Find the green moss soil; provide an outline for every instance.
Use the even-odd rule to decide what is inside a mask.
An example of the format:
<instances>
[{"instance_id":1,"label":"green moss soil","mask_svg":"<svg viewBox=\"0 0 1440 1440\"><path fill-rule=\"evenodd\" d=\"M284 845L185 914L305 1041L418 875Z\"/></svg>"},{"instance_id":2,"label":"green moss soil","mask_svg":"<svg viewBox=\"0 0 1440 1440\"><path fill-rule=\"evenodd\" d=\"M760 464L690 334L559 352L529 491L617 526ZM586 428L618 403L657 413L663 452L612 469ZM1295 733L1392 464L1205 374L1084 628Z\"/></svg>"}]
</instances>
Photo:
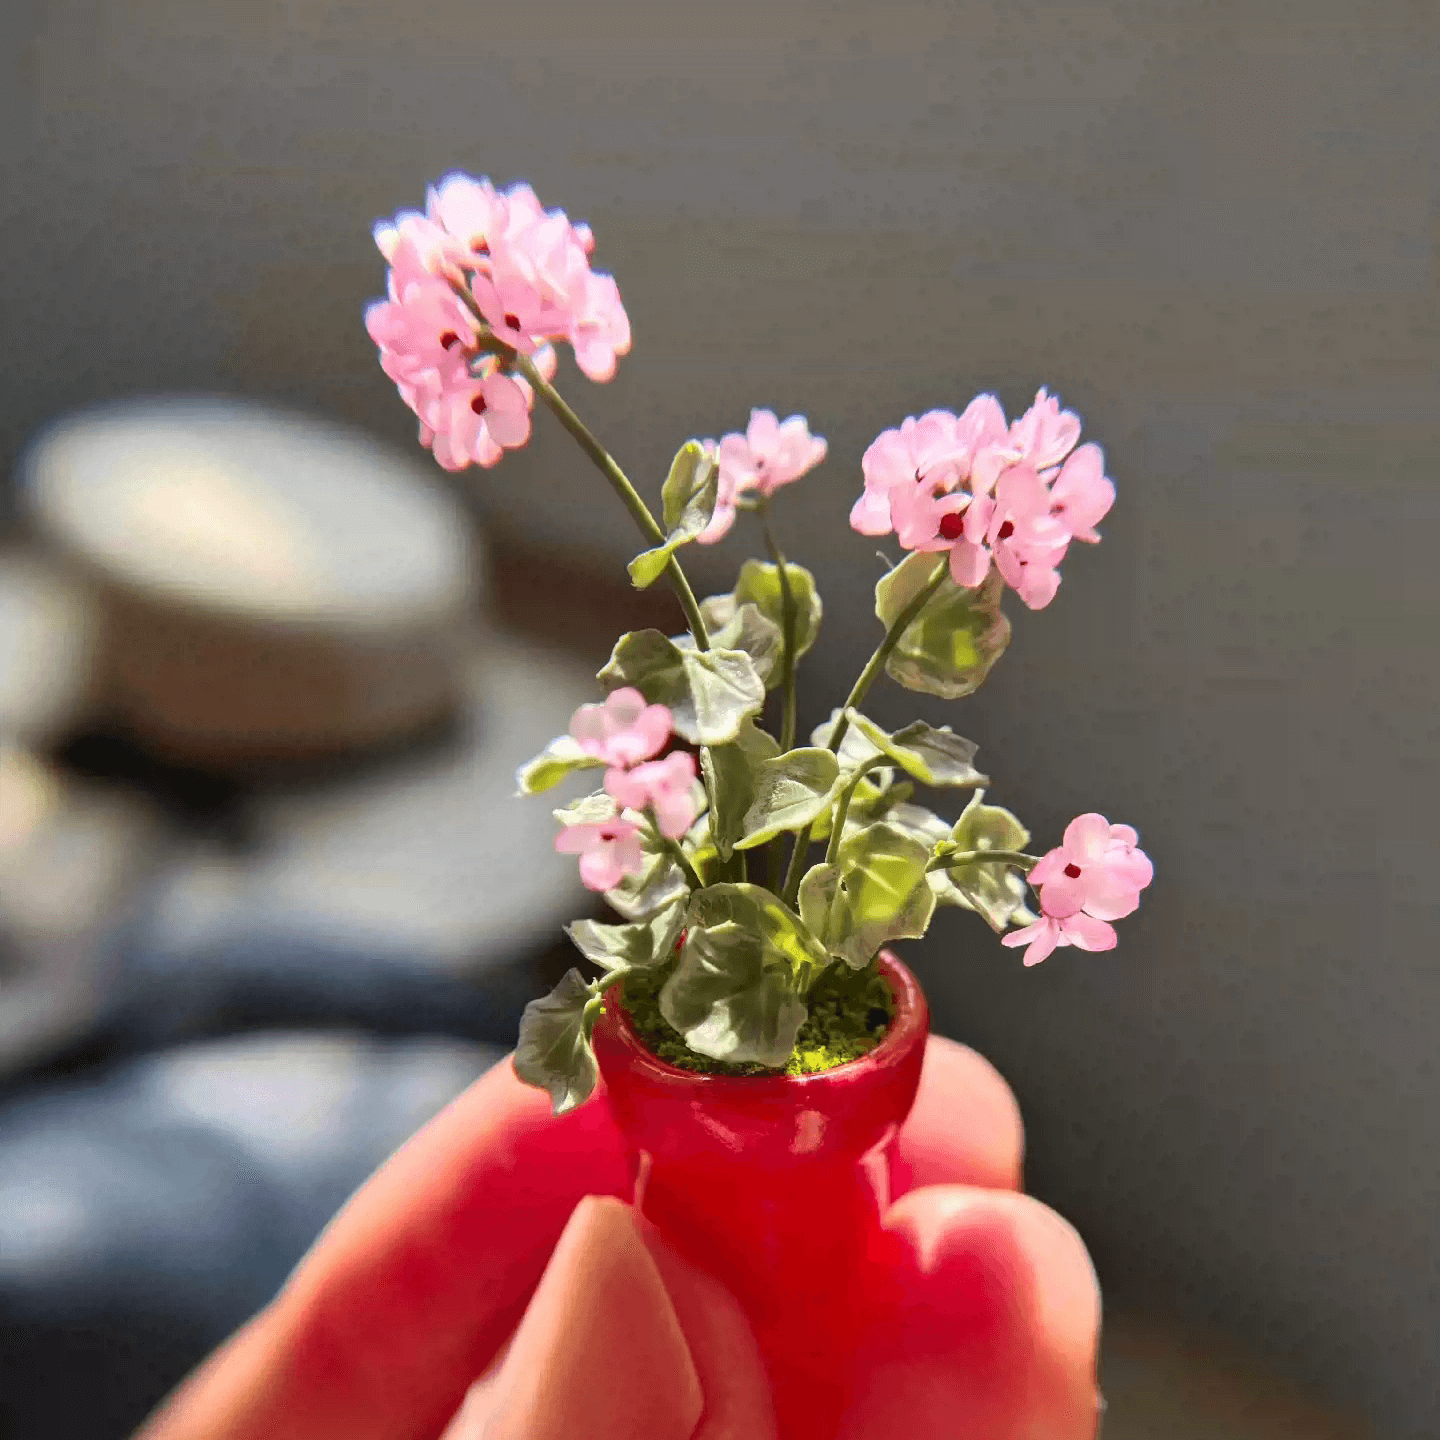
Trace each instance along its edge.
<instances>
[{"instance_id":1,"label":"green moss soil","mask_svg":"<svg viewBox=\"0 0 1440 1440\"><path fill-rule=\"evenodd\" d=\"M699 1073L731 1076L798 1075L825 1071L860 1057L875 1048L891 1025L894 1001L887 984L873 967L857 973L837 964L825 972L808 998L809 1015L798 1035L795 1048L784 1067L773 1068L754 1063L737 1063L715 1060L692 1051L681 1036L660 1014L657 995L673 969L673 962L655 970L628 975L618 988L639 1039L659 1058L671 1065Z\"/></svg>"}]
</instances>

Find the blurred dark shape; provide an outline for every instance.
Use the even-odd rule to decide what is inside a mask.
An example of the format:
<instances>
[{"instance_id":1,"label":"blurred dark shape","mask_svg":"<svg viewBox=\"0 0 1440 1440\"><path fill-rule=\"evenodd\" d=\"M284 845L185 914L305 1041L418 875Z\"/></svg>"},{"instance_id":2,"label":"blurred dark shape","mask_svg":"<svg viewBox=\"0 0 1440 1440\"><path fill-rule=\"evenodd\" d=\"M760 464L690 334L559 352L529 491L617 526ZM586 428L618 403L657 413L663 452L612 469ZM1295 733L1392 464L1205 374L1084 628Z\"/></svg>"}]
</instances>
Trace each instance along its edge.
<instances>
[{"instance_id":1,"label":"blurred dark shape","mask_svg":"<svg viewBox=\"0 0 1440 1440\"><path fill-rule=\"evenodd\" d=\"M0 743L0 1078L76 1041L97 1023L113 980L118 940L132 919L170 841L156 809L140 794L75 780L31 752Z\"/></svg>"},{"instance_id":2,"label":"blurred dark shape","mask_svg":"<svg viewBox=\"0 0 1440 1440\"><path fill-rule=\"evenodd\" d=\"M559 927L588 904L571 862L554 854L550 806L514 798L514 774L594 691L594 665L492 628L482 611L474 518L425 468L352 433L253 404L194 398L117 405L55 424L31 449L24 466L31 542L0 552L0 1384L2 1440L108 1440L127 1432L204 1354L266 1301L344 1197L405 1137L513 1042L521 1010L571 963Z\"/></svg>"},{"instance_id":3,"label":"blurred dark shape","mask_svg":"<svg viewBox=\"0 0 1440 1440\"><path fill-rule=\"evenodd\" d=\"M349 1035L266 1034L179 1049L98 1071L62 1085L24 1090L0 1104L0 1432L9 1440L110 1440L125 1435L215 1345L270 1299L332 1213L375 1166L497 1058L497 1049L439 1041L379 1041Z\"/></svg>"},{"instance_id":4,"label":"blurred dark shape","mask_svg":"<svg viewBox=\"0 0 1440 1440\"><path fill-rule=\"evenodd\" d=\"M100 699L117 728L171 759L215 769L343 754L433 725L459 702L465 645L478 585L475 545L465 511L423 465L343 428L266 406L223 398L163 397L88 410L46 429L21 462L25 504L38 531L98 588L106 628L97 658Z\"/></svg>"}]
</instances>

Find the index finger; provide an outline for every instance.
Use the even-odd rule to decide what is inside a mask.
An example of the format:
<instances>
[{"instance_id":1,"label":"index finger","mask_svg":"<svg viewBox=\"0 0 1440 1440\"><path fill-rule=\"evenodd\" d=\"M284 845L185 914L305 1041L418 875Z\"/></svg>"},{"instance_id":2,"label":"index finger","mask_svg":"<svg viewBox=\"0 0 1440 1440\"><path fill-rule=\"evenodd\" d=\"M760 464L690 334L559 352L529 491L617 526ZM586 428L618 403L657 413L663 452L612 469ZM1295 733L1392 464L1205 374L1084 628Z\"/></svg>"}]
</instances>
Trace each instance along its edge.
<instances>
[{"instance_id":1,"label":"index finger","mask_svg":"<svg viewBox=\"0 0 1440 1440\"><path fill-rule=\"evenodd\" d=\"M276 1300L187 1380L141 1435L148 1440L429 1440L441 1430L517 1325L575 1206L586 1194L631 1198L633 1187L624 1146L600 1087L596 1097L563 1117L551 1117L547 1095L518 1081L508 1060L497 1065L404 1146L347 1204L308 1254ZM1019 1127L1013 1097L983 1060L960 1045L932 1037L915 1110L897 1145L897 1194L914 1185L947 1180L999 1188L1019 1171Z\"/></svg>"},{"instance_id":2,"label":"index finger","mask_svg":"<svg viewBox=\"0 0 1440 1440\"><path fill-rule=\"evenodd\" d=\"M141 1432L145 1440L405 1440L435 1437L518 1323L568 1217L585 1194L630 1197L633 1188L620 1137L601 1098L554 1118L547 1095L518 1081L508 1060L496 1065L398 1151L343 1208L298 1267L276 1300L200 1367Z\"/></svg>"}]
</instances>

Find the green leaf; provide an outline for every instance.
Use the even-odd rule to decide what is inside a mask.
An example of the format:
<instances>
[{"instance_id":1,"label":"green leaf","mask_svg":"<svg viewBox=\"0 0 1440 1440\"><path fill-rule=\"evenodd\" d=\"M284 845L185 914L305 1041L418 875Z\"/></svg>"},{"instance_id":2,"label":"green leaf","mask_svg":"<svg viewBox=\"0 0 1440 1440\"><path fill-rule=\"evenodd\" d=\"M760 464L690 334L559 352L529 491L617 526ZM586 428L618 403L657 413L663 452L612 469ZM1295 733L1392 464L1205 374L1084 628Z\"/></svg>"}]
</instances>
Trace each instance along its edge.
<instances>
[{"instance_id":1,"label":"green leaf","mask_svg":"<svg viewBox=\"0 0 1440 1440\"><path fill-rule=\"evenodd\" d=\"M628 567L633 584L642 590L652 584L663 574L674 551L699 536L709 525L715 508L718 491L718 467L697 441L689 441L676 455L662 490L662 504L667 536L662 544L637 556Z\"/></svg>"},{"instance_id":2,"label":"green leaf","mask_svg":"<svg viewBox=\"0 0 1440 1440\"><path fill-rule=\"evenodd\" d=\"M615 647L610 660L597 676L608 691L630 684L640 691L648 702L668 705L672 712L674 729L692 744L717 745L735 740L745 719L755 717L764 705L765 687L749 656L738 650L714 649L703 652L685 649L654 629L623 634Z\"/></svg>"},{"instance_id":3,"label":"green leaf","mask_svg":"<svg viewBox=\"0 0 1440 1440\"><path fill-rule=\"evenodd\" d=\"M634 922L647 921L674 903L689 896L689 883L677 862L648 833L641 833L641 847L645 857L643 870L635 874L625 876L617 886L605 892L605 901L625 919Z\"/></svg>"},{"instance_id":4,"label":"green leaf","mask_svg":"<svg viewBox=\"0 0 1440 1440\"><path fill-rule=\"evenodd\" d=\"M890 817L894 808L903 804L914 792L914 784L907 779L896 784L894 768L887 766L869 770L856 784L847 813L845 827L847 832ZM818 818L812 832L812 840L827 840L831 831L833 807ZM848 783L844 776L841 783Z\"/></svg>"},{"instance_id":5,"label":"green leaf","mask_svg":"<svg viewBox=\"0 0 1440 1440\"><path fill-rule=\"evenodd\" d=\"M692 897L685 943L678 964L658 996L661 1013L695 1051L716 1059L781 1066L789 1056L807 1012L799 989L813 969L827 966L829 958L776 896L758 886L726 884L699 891Z\"/></svg>"},{"instance_id":6,"label":"green leaf","mask_svg":"<svg viewBox=\"0 0 1440 1440\"><path fill-rule=\"evenodd\" d=\"M537 756L519 769L516 775L517 795L531 795L548 790L571 774L587 769L604 767L605 761L584 751L573 737L567 734L556 738Z\"/></svg>"},{"instance_id":7,"label":"green leaf","mask_svg":"<svg viewBox=\"0 0 1440 1440\"><path fill-rule=\"evenodd\" d=\"M760 762L754 772L753 798L742 821L743 838L736 842L735 849L753 849L783 831L800 831L830 809L839 781L839 762L827 749L806 746Z\"/></svg>"},{"instance_id":8,"label":"green leaf","mask_svg":"<svg viewBox=\"0 0 1440 1440\"><path fill-rule=\"evenodd\" d=\"M828 956L815 938L804 929L794 912L774 894L762 886L744 883L708 886L692 894L688 918L691 925L707 926L733 922L744 925L763 937L767 945L787 962L796 980L805 980L813 969L828 967Z\"/></svg>"},{"instance_id":9,"label":"green leaf","mask_svg":"<svg viewBox=\"0 0 1440 1440\"><path fill-rule=\"evenodd\" d=\"M945 876L949 887L937 895L942 902L977 911L998 934L1004 931L1011 922L1029 923L1035 918L1026 905L1028 886L1014 866L999 862L976 861L930 874ZM987 850L1021 850L1030 839L1029 832L1013 814L1004 808L983 803L984 790L977 790L947 838L936 847L937 856L949 850L960 853Z\"/></svg>"},{"instance_id":10,"label":"green leaf","mask_svg":"<svg viewBox=\"0 0 1440 1440\"><path fill-rule=\"evenodd\" d=\"M881 749L867 738L854 724L847 727L838 752L838 758L842 770L852 775L883 756ZM811 736L812 745L828 748L833 730L844 712L838 708L832 711L830 719L815 728Z\"/></svg>"},{"instance_id":11,"label":"green leaf","mask_svg":"<svg viewBox=\"0 0 1440 1440\"><path fill-rule=\"evenodd\" d=\"M904 633L886 664L887 673L905 688L949 699L961 698L977 689L1009 643L1010 625L999 606L1004 582L994 570L977 589L960 588L948 577ZM946 562L944 555L916 551L879 581L876 587L876 614L888 628Z\"/></svg>"},{"instance_id":12,"label":"green leaf","mask_svg":"<svg viewBox=\"0 0 1440 1440\"><path fill-rule=\"evenodd\" d=\"M750 603L775 626L783 641L784 605L778 567L772 563L753 559L744 562L732 594L709 597L701 605L702 615L712 630L727 626L738 611ZM795 634L797 660L812 648L818 635L823 608L813 574L804 567L787 561L786 570L796 611Z\"/></svg>"},{"instance_id":13,"label":"green leaf","mask_svg":"<svg viewBox=\"0 0 1440 1440\"><path fill-rule=\"evenodd\" d=\"M955 734L948 726L935 728L922 721L916 721L891 735L854 709L848 711L853 727L876 747L922 784L937 787L975 786L988 783L988 779L971 764L978 747L972 742Z\"/></svg>"},{"instance_id":14,"label":"green leaf","mask_svg":"<svg viewBox=\"0 0 1440 1440\"><path fill-rule=\"evenodd\" d=\"M779 683L780 674L779 663L783 649L782 631L753 604L746 604L733 609L724 623L717 626L711 624L703 603L701 609L710 633L709 637L713 648L742 651L750 656L758 673L766 684ZM688 634L675 638L675 643L684 650L695 650L694 638Z\"/></svg>"},{"instance_id":15,"label":"green leaf","mask_svg":"<svg viewBox=\"0 0 1440 1440\"><path fill-rule=\"evenodd\" d=\"M515 1072L523 1082L549 1091L554 1115L564 1114L588 1098L595 1086L599 1072L590 1042L594 1014L586 1012L593 993L577 969L570 969L549 996L529 1002L523 1013L513 1062Z\"/></svg>"},{"instance_id":16,"label":"green leaf","mask_svg":"<svg viewBox=\"0 0 1440 1440\"><path fill-rule=\"evenodd\" d=\"M799 903L806 926L821 939L827 950L855 969L863 968L890 939L923 937L933 914L936 899L925 875L932 847L885 821L850 832L842 839L835 863L813 867L802 880Z\"/></svg>"},{"instance_id":17,"label":"green leaf","mask_svg":"<svg viewBox=\"0 0 1440 1440\"><path fill-rule=\"evenodd\" d=\"M711 836L720 855L728 860L736 842L744 832L745 817L755 797L758 765L779 754L778 742L754 725L753 720L745 720L736 740L730 744L704 748L701 753L701 765L710 792L715 798L715 810L712 815Z\"/></svg>"},{"instance_id":18,"label":"green leaf","mask_svg":"<svg viewBox=\"0 0 1440 1440\"><path fill-rule=\"evenodd\" d=\"M607 792L597 791L552 811L554 818L562 825L567 827L579 824L602 823L615 817L620 812L617 803Z\"/></svg>"},{"instance_id":19,"label":"green leaf","mask_svg":"<svg viewBox=\"0 0 1440 1440\"><path fill-rule=\"evenodd\" d=\"M588 920L577 921L566 928L566 933L584 956L607 971L645 968L669 959L672 955L685 919L686 905L678 900L645 922L620 926Z\"/></svg>"}]
</instances>

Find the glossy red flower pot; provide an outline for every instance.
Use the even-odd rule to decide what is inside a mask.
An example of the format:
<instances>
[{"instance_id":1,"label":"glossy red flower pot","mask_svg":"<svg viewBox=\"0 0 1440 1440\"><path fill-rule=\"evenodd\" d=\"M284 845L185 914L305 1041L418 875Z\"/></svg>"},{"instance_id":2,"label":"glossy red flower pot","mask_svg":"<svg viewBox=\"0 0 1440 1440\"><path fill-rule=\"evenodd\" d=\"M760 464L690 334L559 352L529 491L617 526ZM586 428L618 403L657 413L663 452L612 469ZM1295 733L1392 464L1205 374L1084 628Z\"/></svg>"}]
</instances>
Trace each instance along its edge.
<instances>
[{"instance_id":1,"label":"glossy red flower pot","mask_svg":"<svg viewBox=\"0 0 1440 1440\"><path fill-rule=\"evenodd\" d=\"M927 1002L916 978L895 956L883 951L876 962L894 997L894 1019L882 1042L868 1055L825 1072L801 1076L728 1077L699 1074L669 1065L643 1047L621 1005L607 1004L594 1029L593 1045L612 1111L629 1147L637 1206L681 1253L725 1283L742 1303L758 1336L770 1374L782 1440L827 1440L836 1433L864 1317L866 1256L890 1197L890 1159L893 1143L917 1093L929 1022Z\"/></svg>"}]
</instances>

